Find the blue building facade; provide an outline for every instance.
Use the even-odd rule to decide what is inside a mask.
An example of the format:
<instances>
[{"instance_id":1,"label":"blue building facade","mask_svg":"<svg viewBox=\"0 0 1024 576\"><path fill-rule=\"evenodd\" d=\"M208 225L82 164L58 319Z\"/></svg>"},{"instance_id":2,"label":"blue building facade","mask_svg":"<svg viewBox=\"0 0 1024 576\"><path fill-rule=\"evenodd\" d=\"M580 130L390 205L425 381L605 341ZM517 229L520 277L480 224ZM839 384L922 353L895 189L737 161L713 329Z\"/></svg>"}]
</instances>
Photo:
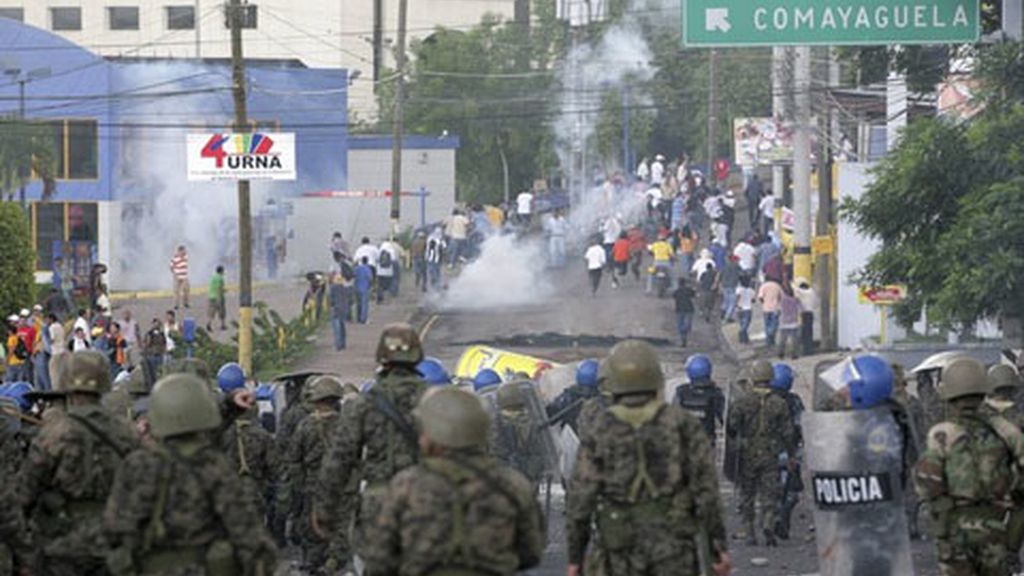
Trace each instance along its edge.
<instances>
[{"instance_id":1,"label":"blue building facade","mask_svg":"<svg viewBox=\"0 0 1024 576\"><path fill-rule=\"evenodd\" d=\"M24 115L28 119L46 123L52 133L57 165L56 194L47 202L41 202L42 184L33 180L24 188L31 210L38 270L51 270L56 257L108 262L113 277L137 277L121 286L147 284L140 278L167 270L165 259L177 244L217 245L222 253L198 263L201 273L221 262L231 266L231 244L237 220L233 183L187 182L186 138L189 133L231 132L234 113L230 61L220 60L105 59L47 31L0 17L0 116ZM348 165L347 71L343 69L310 69L295 61L246 61L248 117L254 131L296 133L297 181L253 183L254 214L310 190L347 188ZM267 245L271 231L256 229L256 241ZM149 259L160 264L150 269L128 264Z\"/></svg>"}]
</instances>

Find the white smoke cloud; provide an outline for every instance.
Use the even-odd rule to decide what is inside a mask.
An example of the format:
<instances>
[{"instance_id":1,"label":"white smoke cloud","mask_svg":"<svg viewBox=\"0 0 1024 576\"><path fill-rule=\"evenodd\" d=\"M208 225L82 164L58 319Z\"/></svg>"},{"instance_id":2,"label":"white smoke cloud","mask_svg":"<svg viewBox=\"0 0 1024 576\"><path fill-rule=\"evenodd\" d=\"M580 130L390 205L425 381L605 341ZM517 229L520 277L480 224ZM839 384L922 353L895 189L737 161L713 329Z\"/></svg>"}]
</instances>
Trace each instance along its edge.
<instances>
[{"instance_id":1,"label":"white smoke cloud","mask_svg":"<svg viewBox=\"0 0 1024 576\"><path fill-rule=\"evenodd\" d=\"M547 260L547 253L543 243L536 240L518 240L512 235L494 235L484 240L479 258L465 266L457 277L452 280L447 291L441 298L439 305L442 309L497 309L541 303L551 296L554 290L544 270Z\"/></svg>"}]
</instances>

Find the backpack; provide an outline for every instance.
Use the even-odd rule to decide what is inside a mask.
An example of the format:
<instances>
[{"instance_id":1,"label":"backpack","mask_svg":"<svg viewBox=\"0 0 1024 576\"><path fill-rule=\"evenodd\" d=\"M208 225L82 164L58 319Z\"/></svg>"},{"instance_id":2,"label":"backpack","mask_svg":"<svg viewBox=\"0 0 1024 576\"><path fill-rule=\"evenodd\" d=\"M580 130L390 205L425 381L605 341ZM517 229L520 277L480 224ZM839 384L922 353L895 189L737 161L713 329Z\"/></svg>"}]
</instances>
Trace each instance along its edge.
<instances>
[{"instance_id":1,"label":"backpack","mask_svg":"<svg viewBox=\"0 0 1024 576\"><path fill-rule=\"evenodd\" d=\"M379 267L384 268L390 268L392 265L392 257L391 253L387 250L382 250L380 254L379 261Z\"/></svg>"},{"instance_id":2,"label":"backpack","mask_svg":"<svg viewBox=\"0 0 1024 576\"><path fill-rule=\"evenodd\" d=\"M15 357L20 360L24 360L28 359L30 355L29 351L25 345L22 338L18 337L15 347L14 352Z\"/></svg>"}]
</instances>

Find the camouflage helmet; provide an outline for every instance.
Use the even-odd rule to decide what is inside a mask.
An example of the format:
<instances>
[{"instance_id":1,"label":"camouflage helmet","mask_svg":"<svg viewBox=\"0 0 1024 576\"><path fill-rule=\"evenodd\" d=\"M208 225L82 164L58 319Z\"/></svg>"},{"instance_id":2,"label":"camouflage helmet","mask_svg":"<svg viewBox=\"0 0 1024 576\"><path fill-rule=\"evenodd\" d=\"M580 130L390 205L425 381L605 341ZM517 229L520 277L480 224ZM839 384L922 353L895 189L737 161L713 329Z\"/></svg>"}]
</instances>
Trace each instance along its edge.
<instances>
[{"instance_id":1,"label":"camouflage helmet","mask_svg":"<svg viewBox=\"0 0 1024 576\"><path fill-rule=\"evenodd\" d=\"M309 402L317 402L330 399L337 400L341 398L344 394L343 386L337 377L329 375L321 375L314 379L308 386L311 390L309 397Z\"/></svg>"},{"instance_id":2,"label":"camouflage helmet","mask_svg":"<svg viewBox=\"0 0 1024 576\"><path fill-rule=\"evenodd\" d=\"M416 330L408 324L402 323L397 323L386 326L381 335L376 353L377 364L384 365L402 364L409 365L415 365L421 362L424 356L419 336Z\"/></svg>"},{"instance_id":3,"label":"camouflage helmet","mask_svg":"<svg viewBox=\"0 0 1024 576\"><path fill-rule=\"evenodd\" d=\"M1020 387L1023 383L1021 377L1013 367L1005 364L997 364L988 369L987 378L990 393L1002 389L1014 389Z\"/></svg>"},{"instance_id":4,"label":"camouflage helmet","mask_svg":"<svg viewBox=\"0 0 1024 576\"><path fill-rule=\"evenodd\" d=\"M754 384L762 384L770 382L774 377L774 370L771 362L763 359L758 359L751 364L747 375L750 381Z\"/></svg>"},{"instance_id":5,"label":"camouflage helmet","mask_svg":"<svg viewBox=\"0 0 1024 576\"><path fill-rule=\"evenodd\" d=\"M523 391L520 385L516 384L504 384L499 387L496 394L496 401L499 409L504 410L514 411L523 409L526 404L526 399Z\"/></svg>"},{"instance_id":6,"label":"camouflage helmet","mask_svg":"<svg viewBox=\"0 0 1024 576\"><path fill-rule=\"evenodd\" d=\"M164 365L162 375L166 376L174 374L183 373L193 374L206 381L210 380L211 374L208 366L205 361L197 358L182 358L173 360Z\"/></svg>"},{"instance_id":7,"label":"camouflage helmet","mask_svg":"<svg viewBox=\"0 0 1024 576\"><path fill-rule=\"evenodd\" d=\"M490 418L478 397L471 393L451 387L439 387L431 389L423 396L414 412L419 428L423 435L440 446L457 449L486 445L490 427Z\"/></svg>"},{"instance_id":8,"label":"camouflage helmet","mask_svg":"<svg viewBox=\"0 0 1024 576\"><path fill-rule=\"evenodd\" d=\"M611 350L605 362L606 390L612 394L617 395L657 392L664 387L664 376L657 353L651 344L637 340L626 340L615 345Z\"/></svg>"},{"instance_id":9,"label":"camouflage helmet","mask_svg":"<svg viewBox=\"0 0 1024 576\"><path fill-rule=\"evenodd\" d=\"M60 390L65 393L83 393L101 395L111 391L111 368L107 356L100 352L93 350L85 350L71 354L61 372L61 383Z\"/></svg>"},{"instance_id":10,"label":"camouflage helmet","mask_svg":"<svg viewBox=\"0 0 1024 576\"><path fill-rule=\"evenodd\" d=\"M150 391L146 383L146 378L145 371L142 366L137 366L130 371L129 376L123 385L126 392L134 396L143 396L148 395Z\"/></svg>"},{"instance_id":11,"label":"camouflage helmet","mask_svg":"<svg viewBox=\"0 0 1024 576\"><path fill-rule=\"evenodd\" d=\"M952 361L943 369L942 378L938 391L940 398L947 401L966 396L987 394L989 390L988 379L984 366L977 360L967 357L962 357Z\"/></svg>"},{"instance_id":12,"label":"camouflage helmet","mask_svg":"<svg viewBox=\"0 0 1024 576\"><path fill-rule=\"evenodd\" d=\"M214 430L221 425L222 419L217 403L208 383L194 374L184 373L176 373L162 378L157 382L149 399L149 419L153 437L166 438L184 434Z\"/></svg>"}]
</instances>

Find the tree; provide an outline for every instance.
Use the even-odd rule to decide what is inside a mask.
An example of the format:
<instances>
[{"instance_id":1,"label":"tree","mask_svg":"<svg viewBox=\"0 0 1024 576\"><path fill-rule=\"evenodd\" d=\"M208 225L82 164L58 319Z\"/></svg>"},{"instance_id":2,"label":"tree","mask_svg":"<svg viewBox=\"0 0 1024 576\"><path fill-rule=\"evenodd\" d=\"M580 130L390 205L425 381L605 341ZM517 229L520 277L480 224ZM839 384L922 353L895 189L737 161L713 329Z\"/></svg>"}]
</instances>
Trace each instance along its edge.
<instances>
[{"instance_id":1,"label":"tree","mask_svg":"<svg viewBox=\"0 0 1024 576\"><path fill-rule=\"evenodd\" d=\"M35 285L34 280L35 260L28 220L19 205L11 202L0 202L0 237L4 238L4 249L0 251L0 311L5 315L31 305L35 297Z\"/></svg>"},{"instance_id":2,"label":"tree","mask_svg":"<svg viewBox=\"0 0 1024 576\"><path fill-rule=\"evenodd\" d=\"M897 147L877 167L875 180L859 201L844 204L842 215L864 232L881 241L882 247L859 273L859 282L880 284L907 283L910 297L896 309L901 322L908 325L927 307L929 319L947 327L968 327L984 317L1015 321L1024 316L1024 192L1024 145L1019 136L1024 130L1024 92L1014 71L1019 69L1023 54L1020 43L979 50L977 68L986 108L972 120L959 124L947 119L926 119L910 125Z\"/></svg>"},{"instance_id":3,"label":"tree","mask_svg":"<svg viewBox=\"0 0 1024 576\"><path fill-rule=\"evenodd\" d=\"M0 193L7 193L9 200L18 188L27 182L35 174L43 180L43 201L49 200L55 192L55 181L54 177L56 170L55 147L52 132L47 124L40 122L28 121L13 117L0 118Z\"/></svg>"}]
</instances>

